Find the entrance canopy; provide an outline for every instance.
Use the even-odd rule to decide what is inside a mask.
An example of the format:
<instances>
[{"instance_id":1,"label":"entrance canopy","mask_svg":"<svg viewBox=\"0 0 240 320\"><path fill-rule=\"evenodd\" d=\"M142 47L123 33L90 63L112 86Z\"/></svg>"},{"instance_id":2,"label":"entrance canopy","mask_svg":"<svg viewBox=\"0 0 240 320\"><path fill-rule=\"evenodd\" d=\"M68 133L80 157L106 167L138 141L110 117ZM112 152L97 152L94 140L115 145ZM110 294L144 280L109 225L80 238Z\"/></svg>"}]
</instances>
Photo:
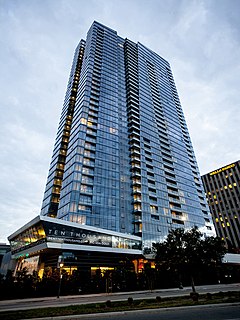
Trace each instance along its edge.
<instances>
[{"instance_id":1,"label":"entrance canopy","mask_svg":"<svg viewBox=\"0 0 240 320\"><path fill-rule=\"evenodd\" d=\"M11 246L12 258L26 257L42 250L47 249L73 250L103 252L136 255L142 255L142 239L137 236L121 233L113 231L75 223L45 216L38 216L32 220L14 233L8 237Z\"/></svg>"}]
</instances>

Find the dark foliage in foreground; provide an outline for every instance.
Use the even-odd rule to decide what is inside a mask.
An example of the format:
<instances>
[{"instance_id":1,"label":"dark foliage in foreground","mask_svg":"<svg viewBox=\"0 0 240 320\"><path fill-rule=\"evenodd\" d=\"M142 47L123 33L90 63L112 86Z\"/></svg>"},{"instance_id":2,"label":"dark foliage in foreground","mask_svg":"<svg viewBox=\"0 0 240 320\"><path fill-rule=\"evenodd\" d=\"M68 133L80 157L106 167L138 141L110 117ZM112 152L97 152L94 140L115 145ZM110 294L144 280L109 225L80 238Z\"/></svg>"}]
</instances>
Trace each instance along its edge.
<instances>
[{"instance_id":1,"label":"dark foliage in foreground","mask_svg":"<svg viewBox=\"0 0 240 320\"><path fill-rule=\"evenodd\" d=\"M226 251L224 243L219 237L204 237L197 227L194 227L188 231L181 228L170 230L169 234L164 242L154 244L157 264L159 269L163 268L174 271L179 275L179 281L181 286L181 278L183 274L189 274L193 292L195 291L194 277L203 269L213 268L217 269L221 264L222 259Z\"/></svg>"}]
</instances>

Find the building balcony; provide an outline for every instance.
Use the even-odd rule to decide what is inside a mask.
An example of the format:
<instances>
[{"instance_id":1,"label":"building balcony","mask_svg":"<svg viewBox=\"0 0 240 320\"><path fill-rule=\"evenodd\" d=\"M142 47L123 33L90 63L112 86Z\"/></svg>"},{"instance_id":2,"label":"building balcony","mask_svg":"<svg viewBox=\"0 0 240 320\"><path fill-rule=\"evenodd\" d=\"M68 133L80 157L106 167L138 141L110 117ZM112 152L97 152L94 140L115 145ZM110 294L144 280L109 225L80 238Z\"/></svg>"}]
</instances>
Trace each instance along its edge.
<instances>
[{"instance_id":1,"label":"building balcony","mask_svg":"<svg viewBox=\"0 0 240 320\"><path fill-rule=\"evenodd\" d=\"M132 122L129 122L128 125L129 128L133 129L140 130L140 124Z\"/></svg>"},{"instance_id":2,"label":"building balcony","mask_svg":"<svg viewBox=\"0 0 240 320\"><path fill-rule=\"evenodd\" d=\"M141 229L139 230L134 231L134 235L139 236L143 235L142 234L142 230Z\"/></svg>"},{"instance_id":3,"label":"building balcony","mask_svg":"<svg viewBox=\"0 0 240 320\"><path fill-rule=\"evenodd\" d=\"M135 194L141 194L141 188L134 188L132 192L133 196Z\"/></svg>"},{"instance_id":4,"label":"building balcony","mask_svg":"<svg viewBox=\"0 0 240 320\"><path fill-rule=\"evenodd\" d=\"M133 179L132 181L132 185L135 186L141 186L141 180L139 179Z\"/></svg>"},{"instance_id":5,"label":"building balcony","mask_svg":"<svg viewBox=\"0 0 240 320\"><path fill-rule=\"evenodd\" d=\"M137 171L133 171L132 173L132 177L141 177L141 172Z\"/></svg>"},{"instance_id":6,"label":"building balcony","mask_svg":"<svg viewBox=\"0 0 240 320\"><path fill-rule=\"evenodd\" d=\"M87 128L92 128L97 129L97 123L88 122L87 124Z\"/></svg>"},{"instance_id":7,"label":"building balcony","mask_svg":"<svg viewBox=\"0 0 240 320\"><path fill-rule=\"evenodd\" d=\"M131 158L130 162L136 162L140 164L140 159L139 155L135 156L137 155L133 156L135 155L131 156Z\"/></svg>"},{"instance_id":8,"label":"building balcony","mask_svg":"<svg viewBox=\"0 0 240 320\"><path fill-rule=\"evenodd\" d=\"M139 135L140 133L139 127L135 127L131 126L128 124L128 128L129 126L128 131L130 134L134 134Z\"/></svg>"},{"instance_id":9,"label":"building balcony","mask_svg":"<svg viewBox=\"0 0 240 320\"><path fill-rule=\"evenodd\" d=\"M136 163L132 163L131 166L131 171L138 169L140 170L141 169L141 165Z\"/></svg>"},{"instance_id":10,"label":"building balcony","mask_svg":"<svg viewBox=\"0 0 240 320\"><path fill-rule=\"evenodd\" d=\"M171 206L170 208L172 216L173 215L179 215L177 216L182 215L182 208L174 206Z\"/></svg>"},{"instance_id":11,"label":"building balcony","mask_svg":"<svg viewBox=\"0 0 240 320\"><path fill-rule=\"evenodd\" d=\"M139 119L139 106L135 104L131 103L131 104L127 106L127 113L129 117L132 113L133 116L135 114Z\"/></svg>"},{"instance_id":12,"label":"building balcony","mask_svg":"<svg viewBox=\"0 0 240 320\"><path fill-rule=\"evenodd\" d=\"M136 208L133 210L134 214L141 214L142 212L141 208Z\"/></svg>"},{"instance_id":13,"label":"building balcony","mask_svg":"<svg viewBox=\"0 0 240 320\"><path fill-rule=\"evenodd\" d=\"M134 204L141 204L142 201L141 198L135 198L137 199L133 199L132 202Z\"/></svg>"},{"instance_id":14,"label":"building balcony","mask_svg":"<svg viewBox=\"0 0 240 320\"><path fill-rule=\"evenodd\" d=\"M134 225L135 224L139 224L142 223L142 218L140 217L135 217L133 220Z\"/></svg>"},{"instance_id":15,"label":"building balcony","mask_svg":"<svg viewBox=\"0 0 240 320\"><path fill-rule=\"evenodd\" d=\"M139 156L141 153L140 154L140 149L137 149L133 147L130 147L131 154L132 155L130 156L135 155Z\"/></svg>"},{"instance_id":16,"label":"building balcony","mask_svg":"<svg viewBox=\"0 0 240 320\"><path fill-rule=\"evenodd\" d=\"M181 204L181 203L180 199L172 198L174 197L169 197L169 201L174 203Z\"/></svg>"},{"instance_id":17,"label":"building balcony","mask_svg":"<svg viewBox=\"0 0 240 320\"><path fill-rule=\"evenodd\" d=\"M132 136L129 137L130 143L130 144L134 144L134 143L138 145L140 145L140 137L133 136L131 137Z\"/></svg>"},{"instance_id":18,"label":"building balcony","mask_svg":"<svg viewBox=\"0 0 240 320\"><path fill-rule=\"evenodd\" d=\"M131 141L130 148L130 149L137 148L135 149L139 150L140 153L140 142L137 142L133 141L132 143Z\"/></svg>"},{"instance_id":19,"label":"building balcony","mask_svg":"<svg viewBox=\"0 0 240 320\"><path fill-rule=\"evenodd\" d=\"M90 150L95 151L96 150L96 146L90 145L85 144L84 148L87 150Z\"/></svg>"},{"instance_id":20,"label":"building balcony","mask_svg":"<svg viewBox=\"0 0 240 320\"><path fill-rule=\"evenodd\" d=\"M175 182L175 178L173 178L169 176L167 176L166 179L166 184L170 186L177 187L177 183Z\"/></svg>"},{"instance_id":21,"label":"building balcony","mask_svg":"<svg viewBox=\"0 0 240 320\"><path fill-rule=\"evenodd\" d=\"M170 195L174 195L179 196L179 195L178 191L174 191L169 189L167 189L168 194Z\"/></svg>"}]
</instances>

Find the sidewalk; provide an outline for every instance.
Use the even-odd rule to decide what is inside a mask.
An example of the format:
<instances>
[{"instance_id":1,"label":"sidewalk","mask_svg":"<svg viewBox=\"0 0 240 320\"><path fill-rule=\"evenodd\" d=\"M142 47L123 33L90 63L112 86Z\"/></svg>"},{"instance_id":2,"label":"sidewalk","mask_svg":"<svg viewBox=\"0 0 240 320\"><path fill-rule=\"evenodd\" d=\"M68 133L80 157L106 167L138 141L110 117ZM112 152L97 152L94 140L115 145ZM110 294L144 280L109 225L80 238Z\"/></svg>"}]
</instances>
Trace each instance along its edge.
<instances>
[{"instance_id":1,"label":"sidewalk","mask_svg":"<svg viewBox=\"0 0 240 320\"><path fill-rule=\"evenodd\" d=\"M21 303L31 302L56 301L61 301L73 299L80 299L87 300L88 298L99 297L105 297L109 300L111 296L119 296L119 300L121 296L139 295L143 294L145 295L157 293L155 294L161 295L162 292L166 295L167 292L171 292L176 291L176 296L185 293L187 294L192 291L192 288L189 286L182 289L177 288L155 289L151 291L149 290L136 291L126 292L100 293L90 294L85 294L73 295L61 296L58 299L57 296L43 297L30 298L16 299L4 300L0 300L0 306L5 306L10 305L17 304L21 305ZM240 283L233 284L222 284L210 285L196 286L196 290L201 292L203 290L209 288L209 292L229 291L233 290L236 291L240 290Z\"/></svg>"},{"instance_id":2,"label":"sidewalk","mask_svg":"<svg viewBox=\"0 0 240 320\"><path fill-rule=\"evenodd\" d=\"M173 291L177 290L179 288L168 288L166 289L155 289L151 291L149 290L121 292L105 293L82 294L61 296L58 298L62 300L67 299L83 298L96 297L100 297L104 296L109 297L112 295L117 295L121 296L122 295L141 294L145 294L151 292L151 293L155 293ZM0 300L0 305L5 305L12 302L12 303L16 303L24 301L25 302L30 302L50 300L55 300L59 299L55 296L50 296L48 297L44 297L28 298L18 299ZM180 290L182 291L187 290L191 290L191 287L186 287L182 289ZM240 286L239 289L240 291Z\"/></svg>"}]
</instances>

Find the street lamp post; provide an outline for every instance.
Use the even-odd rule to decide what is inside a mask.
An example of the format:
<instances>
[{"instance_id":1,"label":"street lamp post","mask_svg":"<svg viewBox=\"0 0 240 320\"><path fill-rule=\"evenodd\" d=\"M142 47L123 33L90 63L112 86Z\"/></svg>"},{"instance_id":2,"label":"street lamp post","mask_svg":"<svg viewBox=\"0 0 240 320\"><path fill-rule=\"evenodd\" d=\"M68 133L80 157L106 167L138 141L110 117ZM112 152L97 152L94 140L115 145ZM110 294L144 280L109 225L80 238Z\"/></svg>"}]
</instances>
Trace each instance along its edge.
<instances>
[{"instance_id":1,"label":"street lamp post","mask_svg":"<svg viewBox=\"0 0 240 320\"><path fill-rule=\"evenodd\" d=\"M64 265L64 263L63 256L59 256L58 258L58 262L57 266L59 269L60 276L59 278L59 282L58 291L57 298L61 297L60 296L61 289L62 275L63 277L61 270Z\"/></svg>"}]
</instances>

